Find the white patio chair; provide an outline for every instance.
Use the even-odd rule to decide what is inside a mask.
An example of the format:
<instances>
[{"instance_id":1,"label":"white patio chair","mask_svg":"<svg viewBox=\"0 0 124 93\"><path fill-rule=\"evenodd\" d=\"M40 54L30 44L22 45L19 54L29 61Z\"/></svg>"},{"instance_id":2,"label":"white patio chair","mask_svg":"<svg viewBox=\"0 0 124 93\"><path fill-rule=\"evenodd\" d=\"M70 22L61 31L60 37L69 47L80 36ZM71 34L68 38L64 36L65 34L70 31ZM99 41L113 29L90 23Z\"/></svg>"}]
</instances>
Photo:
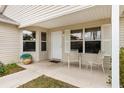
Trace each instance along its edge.
<instances>
[{"instance_id":1,"label":"white patio chair","mask_svg":"<svg viewBox=\"0 0 124 93\"><path fill-rule=\"evenodd\" d=\"M74 62L79 63L79 68L81 68L81 63L78 62L80 62L79 59L79 54L77 50L73 50L75 51L70 51L69 53L65 53L65 56L63 61L68 63L68 68L70 68L71 63L76 63Z\"/></svg>"},{"instance_id":2,"label":"white patio chair","mask_svg":"<svg viewBox=\"0 0 124 93\"><path fill-rule=\"evenodd\" d=\"M94 54L86 53L84 54L83 55L82 60L83 60L82 64L85 64L87 66L87 70L90 65L90 67L92 72L93 64L93 62L94 64L97 58L97 54Z\"/></svg>"},{"instance_id":3,"label":"white patio chair","mask_svg":"<svg viewBox=\"0 0 124 93\"><path fill-rule=\"evenodd\" d=\"M82 67L82 65L87 67L88 66L87 59L86 61L87 57L86 54L82 53L80 55L81 65Z\"/></svg>"},{"instance_id":4,"label":"white patio chair","mask_svg":"<svg viewBox=\"0 0 124 93\"><path fill-rule=\"evenodd\" d=\"M86 53L88 54L84 54L84 59L83 59L85 62L87 66L87 69L89 65L91 69L91 72L94 65L99 66L101 66L103 71L104 72L105 72L103 63L104 61L104 55L103 57L102 53L94 54L90 54Z\"/></svg>"},{"instance_id":5,"label":"white patio chair","mask_svg":"<svg viewBox=\"0 0 124 93\"><path fill-rule=\"evenodd\" d=\"M104 73L105 73L104 66L104 55L102 53L98 53L96 59L95 63L94 61L92 65L94 65L101 66Z\"/></svg>"}]
</instances>

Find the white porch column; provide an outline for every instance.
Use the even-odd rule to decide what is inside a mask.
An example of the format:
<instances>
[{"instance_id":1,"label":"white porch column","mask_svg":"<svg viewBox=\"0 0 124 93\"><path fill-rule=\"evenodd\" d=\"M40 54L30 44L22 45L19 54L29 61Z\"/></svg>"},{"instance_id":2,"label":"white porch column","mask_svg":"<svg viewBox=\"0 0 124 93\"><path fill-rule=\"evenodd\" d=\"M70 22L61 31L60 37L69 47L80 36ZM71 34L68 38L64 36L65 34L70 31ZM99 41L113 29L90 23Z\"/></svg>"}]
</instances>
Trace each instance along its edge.
<instances>
[{"instance_id":1,"label":"white porch column","mask_svg":"<svg viewBox=\"0 0 124 93\"><path fill-rule=\"evenodd\" d=\"M26 29L21 29L19 30L20 34L20 51L19 58L21 57L20 56L24 53L23 48L23 31ZM21 60L19 59L20 61L21 63Z\"/></svg>"},{"instance_id":2,"label":"white porch column","mask_svg":"<svg viewBox=\"0 0 124 93\"><path fill-rule=\"evenodd\" d=\"M83 54L85 54L85 28L83 26Z\"/></svg>"},{"instance_id":3,"label":"white porch column","mask_svg":"<svg viewBox=\"0 0 124 93\"><path fill-rule=\"evenodd\" d=\"M19 30L20 34L20 56L23 52L23 30L25 29L21 29Z\"/></svg>"},{"instance_id":4,"label":"white porch column","mask_svg":"<svg viewBox=\"0 0 124 93\"><path fill-rule=\"evenodd\" d=\"M40 50L41 52L40 47L40 31L36 31L36 56L37 54L36 58L37 56L36 60L37 62L40 61Z\"/></svg>"},{"instance_id":5,"label":"white porch column","mask_svg":"<svg viewBox=\"0 0 124 93\"><path fill-rule=\"evenodd\" d=\"M112 5L112 20L111 18L112 26L112 87L115 88L119 88L119 5Z\"/></svg>"}]
</instances>

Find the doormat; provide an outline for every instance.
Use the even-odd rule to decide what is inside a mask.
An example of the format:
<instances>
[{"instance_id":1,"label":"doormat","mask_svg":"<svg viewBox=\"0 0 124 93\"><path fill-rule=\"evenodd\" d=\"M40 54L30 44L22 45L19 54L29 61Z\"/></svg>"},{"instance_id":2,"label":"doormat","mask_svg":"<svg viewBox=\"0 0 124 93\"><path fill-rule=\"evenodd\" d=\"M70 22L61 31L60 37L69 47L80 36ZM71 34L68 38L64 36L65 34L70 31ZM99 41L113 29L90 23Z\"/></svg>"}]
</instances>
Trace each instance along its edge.
<instances>
[{"instance_id":1,"label":"doormat","mask_svg":"<svg viewBox=\"0 0 124 93\"><path fill-rule=\"evenodd\" d=\"M50 60L50 62L56 63L60 63L62 61L56 60Z\"/></svg>"}]
</instances>

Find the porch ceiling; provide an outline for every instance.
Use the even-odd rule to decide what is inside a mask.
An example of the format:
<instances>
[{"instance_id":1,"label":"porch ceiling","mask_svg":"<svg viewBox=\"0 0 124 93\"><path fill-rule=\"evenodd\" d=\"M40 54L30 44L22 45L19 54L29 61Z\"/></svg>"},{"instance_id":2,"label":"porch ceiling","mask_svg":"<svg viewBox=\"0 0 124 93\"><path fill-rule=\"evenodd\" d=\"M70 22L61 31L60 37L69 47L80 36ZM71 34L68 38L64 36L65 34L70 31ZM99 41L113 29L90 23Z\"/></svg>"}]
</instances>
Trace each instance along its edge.
<instances>
[{"instance_id":1,"label":"porch ceiling","mask_svg":"<svg viewBox=\"0 0 124 93\"><path fill-rule=\"evenodd\" d=\"M80 23L91 21L101 19L110 18L111 16L111 6L109 5L99 5L95 6L81 10L77 12L66 15L59 17L49 20L46 21L33 24L33 26L38 26L51 29L52 28L63 26L75 24Z\"/></svg>"},{"instance_id":2,"label":"porch ceiling","mask_svg":"<svg viewBox=\"0 0 124 93\"><path fill-rule=\"evenodd\" d=\"M29 26L35 23L41 22L52 19L58 17L72 13L88 8L94 6L92 5L8 5L3 14L8 17L18 22L19 24L20 22L20 27L24 27Z\"/></svg>"},{"instance_id":3,"label":"porch ceiling","mask_svg":"<svg viewBox=\"0 0 124 93\"><path fill-rule=\"evenodd\" d=\"M20 27L33 26L37 26L50 29L53 28L62 26L71 25L79 23L101 19L110 18L111 16L111 5L78 5L74 6L76 5L6 5L0 5L0 14L2 14L14 20L20 24ZM124 17L124 5L120 5L120 17Z\"/></svg>"},{"instance_id":4,"label":"porch ceiling","mask_svg":"<svg viewBox=\"0 0 124 93\"><path fill-rule=\"evenodd\" d=\"M0 5L0 22L2 22L7 23L15 25L19 25L19 23L18 23L12 19L4 15L3 14L6 9L7 5Z\"/></svg>"}]
</instances>

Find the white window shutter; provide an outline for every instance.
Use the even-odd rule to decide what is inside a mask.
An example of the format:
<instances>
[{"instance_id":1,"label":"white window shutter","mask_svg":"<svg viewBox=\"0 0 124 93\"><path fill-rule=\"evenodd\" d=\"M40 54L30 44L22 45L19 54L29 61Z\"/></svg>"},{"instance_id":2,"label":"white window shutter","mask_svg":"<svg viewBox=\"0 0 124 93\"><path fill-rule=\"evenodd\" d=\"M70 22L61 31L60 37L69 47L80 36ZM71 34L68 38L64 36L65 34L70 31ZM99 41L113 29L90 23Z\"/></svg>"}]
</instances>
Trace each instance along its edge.
<instances>
[{"instance_id":1,"label":"white window shutter","mask_svg":"<svg viewBox=\"0 0 124 93\"><path fill-rule=\"evenodd\" d=\"M102 25L101 28L101 48L102 52L106 55L110 55L111 57L112 53L112 31L111 24L104 24L106 25Z\"/></svg>"},{"instance_id":2,"label":"white window shutter","mask_svg":"<svg viewBox=\"0 0 124 93\"><path fill-rule=\"evenodd\" d=\"M70 30L65 30L64 33L64 49L65 53L71 52L70 51Z\"/></svg>"}]
</instances>

